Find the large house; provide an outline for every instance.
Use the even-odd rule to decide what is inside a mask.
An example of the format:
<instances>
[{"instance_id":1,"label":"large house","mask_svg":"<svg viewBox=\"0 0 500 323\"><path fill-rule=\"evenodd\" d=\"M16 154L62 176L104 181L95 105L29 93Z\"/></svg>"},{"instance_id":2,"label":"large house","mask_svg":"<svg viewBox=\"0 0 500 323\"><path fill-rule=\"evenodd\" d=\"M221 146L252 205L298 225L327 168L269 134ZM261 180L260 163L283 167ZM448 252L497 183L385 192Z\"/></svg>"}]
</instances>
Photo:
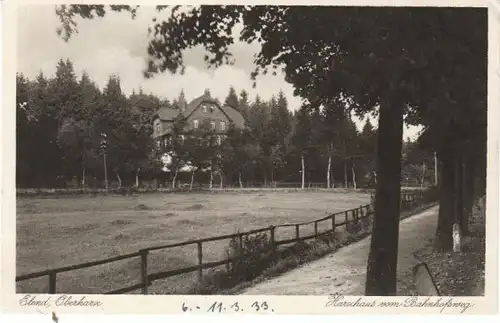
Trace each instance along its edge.
<instances>
[{"instance_id":1,"label":"large house","mask_svg":"<svg viewBox=\"0 0 500 323\"><path fill-rule=\"evenodd\" d=\"M212 128L217 134L217 140L219 144L231 124L240 129L244 128L245 122L241 113L233 107L227 105L223 105L216 99L212 98L207 89L204 94L187 104L182 93L178 100L179 108L161 107L153 117L153 137L158 147L168 147L171 142L171 135L174 122L179 118L185 118L186 124L185 131L187 132L196 129L206 122L208 122Z\"/></svg>"}]
</instances>

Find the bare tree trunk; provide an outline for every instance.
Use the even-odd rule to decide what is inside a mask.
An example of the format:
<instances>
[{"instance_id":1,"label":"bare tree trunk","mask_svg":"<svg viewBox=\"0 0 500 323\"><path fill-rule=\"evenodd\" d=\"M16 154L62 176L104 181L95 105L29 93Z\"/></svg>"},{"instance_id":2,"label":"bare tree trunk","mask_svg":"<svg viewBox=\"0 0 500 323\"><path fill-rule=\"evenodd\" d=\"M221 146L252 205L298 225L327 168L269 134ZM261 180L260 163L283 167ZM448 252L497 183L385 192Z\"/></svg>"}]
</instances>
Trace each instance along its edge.
<instances>
[{"instance_id":1,"label":"bare tree trunk","mask_svg":"<svg viewBox=\"0 0 500 323\"><path fill-rule=\"evenodd\" d=\"M434 179L434 184L437 188L438 182L438 167L437 154L438 153L434 152L434 175L435 181Z\"/></svg>"},{"instance_id":2,"label":"bare tree trunk","mask_svg":"<svg viewBox=\"0 0 500 323\"><path fill-rule=\"evenodd\" d=\"M443 152L439 157L441 163L439 185L440 195L438 220L436 232L435 247L438 251L451 251L453 246L453 238L452 233L453 233L455 194L455 183L456 177L454 173L455 169L454 160L454 156L447 152Z\"/></svg>"},{"instance_id":3,"label":"bare tree trunk","mask_svg":"<svg viewBox=\"0 0 500 323\"><path fill-rule=\"evenodd\" d=\"M119 184L118 188L119 190L122 186L122 181L118 173L119 172L115 172L115 173L117 177L118 183L119 183L118 186Z\"/></svg>"},{"instance_id":4,"label":"bare tree trunk","mask_svg":"<svg viewBox=\"0 0 500 323\"><path fill-rule=\"evenodd\" d=\"M331 177L330 179L331 175L331 154L328 159L327 174L327 188L329 189L331 186Z\"/></svg>"},{"instance_id":5,"label":"bare tree trunk","mask_svg":"<svg viewBox=\"0 0 500 323\"><path fill-rule=\"evenodd\" d=\"M348 188L347 170L346 162L344 159L344 182L345 188Z\"/></svg>"},{"instance_id":6,"label":"bare tree trunk","mask_svg":"<svg viewBox=\"0 0 500 323\"><path fill-rule=\"evenodd\" d=\"M172 182L172 189L176 188L176 181L178 173L178 167L177 165L175 171L174 176Z\"/></svg>"},{"instance_id":7,"label":"bare tree trunk","mask_svg":"<svg viewBox=\"0 0 500 323\"><path fill-rule=\"evenodd\" d=\"M83 165L82 170L82 182L81 180L82 187L85 187L86 181L86 169L85 165Z\"/></svg>"},{"instance_id":8,"label":"bare tree trunk","mask_svg":"<svg viewBox=\"0 0 500 323\"><path fill-rule=\"evenodd\" d=\"M305 156L301 155L301 165L302 173L301 184L301 188L304 189L305 187L305 166L304 157Z\"/></svg>"},{"instance_id":9,"label":"bare tree trunk","mask_svg":"<svg viewBox=\"0 0 500 323\"><path fill-rule=\"evenodd\" d=\"M352 173L353 188L355 189L357 188L356 183L356 175L355 170L354 159L353 162L351 169Z\"/></svg>"},{"instance_id":10,"label":"bare tree trunk","mask_svg":"<svg viewBox=\"0 0 500 323\"><path fill-rule=\"evenodd\" d=\"M459 152L455 161L455 220L454 222L459 225L460 232L463 232L463 228L464 224L463 222L464 218L463 213L463 188L462 190L463 184L463 174L462 163L463 157Z\"/></svg>"},{"instance_id":11,"label":"bare tree trunk","mask_svg":"<svg viewBox=\"0 0 500 323\"><path fill-rule=\"evenodd\" d=\"M426 167L425 162L422 162L422 171L421 182L421 186L423 189L425 179Z\"/></svg>"},{"instance_id":12,"label":"bare tree trunk","mask_svg":"<svg viewBox=\"0 0 500 323\"><path fill-rule=\"evenodd\" d=\"M193 170L191 174L190 189L191 191L193 186L194 180L195 171Z\"/></svg>"},{"instance_id":13,"label":"bare tree trunk","mask_svg":"<svg viewBox=\"0 0 500 323\"><path fill-rule=\"evenodd\" d=\"M211 168L210 172L210 176L209 187L211 190L213 186L213 171Z\"/></svg>"},{"instance_id":14,"label":"bare tree trunk","mask_svg":"<svg viewBox=\"0 0 500 323\"><path fill-rule=\"evenodd\" d=\"M140 168L138 168L136 172L136 176L135 177L136 181L135 186L137 189L139 186L139 174Z\"/></svg>"},{"instance_id":15,"label":"bare tree trunk","mask_svg":"<svg viewBox=\"0 0 500 323\"><path fill-rule=\"evenodd\" d=\"M242 178L241 171L239 171L238 176L238 177L240 188L243 188Z\"/></svg>"},{"instance_id":16,"label":"bare tree trunk","mask_svg":"<svg viewBox=\"0 0 500 323\"><path fill-rule=\"evenodd\" d=\"M376 167L379 176L375 194L375 208L366 277L365 296L395 296L397 289L397 267L399 232L401 181L401 159L403 136L403 105L397 97L390 97L381 101L379 112L379 122L377 143L378 149Z\"/></svg>"},{"instance_id":17,"label":"bare tree trunk","mask_svg":"<svg viewBox=\"0 0 500 323\"><path fill-rule=\"evenodd\" d=\"M223 186L223 175L222 171L219 171L220 183L220 187L222 190Z\"/></svg>"},{"instance_id":18,"label":"bare tree trunk","mask_svg":"<svg viewBox=\"0 0 500 323\"><path fill-rule=\"evenodd\" d=\"M82 187L85 187L86 181L86 166L85 153L85 149L82 150L81 160L82 172L82 176L81 183Z\"/></svg>"},{"instance_id":19,"label":"bare tree trunk","mask_svg":"<svg viewBox=\"0 0 500 323\"><path fill-rule=\"evenodd\" d=\"M475 163L474 159L469 157L465 162L463 172L464 170L463 179L462 194L464 199L463 204L462 234L465 236L469 235L468 222L472 212L474 200L474 187Z\"/></svg>"}]
</instances>

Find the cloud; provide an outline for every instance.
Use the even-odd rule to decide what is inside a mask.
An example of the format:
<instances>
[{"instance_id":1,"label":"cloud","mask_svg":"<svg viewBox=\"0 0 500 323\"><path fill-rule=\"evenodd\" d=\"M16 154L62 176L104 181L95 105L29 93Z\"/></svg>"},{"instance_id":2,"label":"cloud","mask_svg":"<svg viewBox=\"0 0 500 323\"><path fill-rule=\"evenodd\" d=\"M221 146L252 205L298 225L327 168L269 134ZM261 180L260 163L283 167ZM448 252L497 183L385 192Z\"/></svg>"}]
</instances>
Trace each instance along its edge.
<instances>
[{"instance_id":1,"label":"cloud","mask_svg":"<svg viewBox=\"0 0 500 323\"><path fill-rule=\"evenodd\" d=\"M236 60L234 66L223 66L215 70L207 69L203 60L204 50L200 47L189 50L185 54L186 71L184 75L160 74L151 79L144 79L142 73L145 67L147 56L146 48L149 42L147 28L154 16L162 17L168 13L156 13L152 7L142 7L133 21L128 13L109 13L105 18L90 20L77 20L79 33L74 35L69 42L65 42L55 33L60 24L53 5L32 5L19 8L18 45L18 71L33 79L40 70L47 75L53 75L58 59L72 59L78 76L85 70L101 88L105 86L110 75L114 74L120 77L123 91L128 94L139 88L170 100L175 99L183 89L188 100L201 95L207 87L212 95L223 101L227 95L230 86L234 86L238 94L243 89L248 91L252 100L258 93L263 99L269 99L281 90L286 94L291 111L300 108L301 98L293 96L293 86L284 81L283 74L260 76L257 80L257 86L253 89L250 74L254 67L253 63L254 55L259 49L259 45L236 42L230 48ZM414 136L419 129L405 129L405 136ZM359 129L364 123L357 119L355 121Z\"/></svg>"}]
</instances>

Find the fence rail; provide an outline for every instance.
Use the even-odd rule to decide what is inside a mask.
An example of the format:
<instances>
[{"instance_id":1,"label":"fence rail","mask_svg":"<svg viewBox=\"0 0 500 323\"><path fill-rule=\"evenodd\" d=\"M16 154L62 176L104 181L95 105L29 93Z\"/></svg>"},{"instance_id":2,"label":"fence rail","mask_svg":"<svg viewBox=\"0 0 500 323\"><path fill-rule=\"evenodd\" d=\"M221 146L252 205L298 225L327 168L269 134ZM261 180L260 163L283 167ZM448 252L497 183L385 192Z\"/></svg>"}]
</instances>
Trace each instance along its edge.
<instances>
[{"instance_id":1,"label":"fence rail","mask_svg":"<svg viewBox=\"0 0 500 323\"><path fill-rule=\"evenodd\" d=\"M137 252L118 256L106 259L36 272L18 276L15 279L16 282L47 276L49 279L49 294L56 294L56 279L58 273L71 271L137 257L141 259L141 283L104 293L107 294L121 294L141 289L143 294L148 294L148 288L153 281L192 272L198 272L198 278L201 282L203 278L203 270L231 263L240 257L233 257L222 260L211 262L203 262L203 243L238 238L241 246L243 237L258 233L269 232L269 237L271 245L275 248L280 245L284 245L312 239L316 239L322 235L335 232L337 227L346 226L350 223L358 223L359 220L370 217L373 213L373 198L372 203L344 211L333 213L319 219L297 223L288 223L261 228L248 231L175 243L157 246L141 249ZM197 244L197 252L198 264L196 265L162 272L148 273L148 255L150 251L165 249L189 245ZM401 201L402 207L412 206L423 199L425 194L422 190L417 192L407 193L401 194ZM295 237L290 239L277 240L275 232L277 228L284 228L286 227L295 227ZM303 236L300 235L300 228L314 223L314 233L309 235ZM330 229L325 231L319 232L318 224L326 221L331 221ZM343 216L344 220L339 222L335 221L337 216Z\"/></svg>"}]
</instances>

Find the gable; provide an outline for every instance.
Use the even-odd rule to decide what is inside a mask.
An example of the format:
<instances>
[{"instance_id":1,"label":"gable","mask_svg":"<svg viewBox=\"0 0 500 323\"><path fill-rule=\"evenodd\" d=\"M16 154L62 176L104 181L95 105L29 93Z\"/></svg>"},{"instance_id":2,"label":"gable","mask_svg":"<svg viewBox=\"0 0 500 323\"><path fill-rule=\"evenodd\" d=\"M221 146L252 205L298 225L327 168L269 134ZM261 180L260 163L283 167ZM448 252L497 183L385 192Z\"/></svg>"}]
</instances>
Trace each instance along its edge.
<instances>
[{"instance_id":1,"label":"gable","mask_svg":"<svg viewBox=\"0 0 500 323\"><path fill-rule=\"evenodd\" d=\"M216 130L223 131L228 129L230 123L232 123L238 128L243 129L245 125L245 122L242 114L235 108L228 106L222 106L218 100L212 98L206 93L191 101L181 113L181 110L168 107L161 107L153 117L153 124L157 123L157 120L161 121L161 131L157 132L160 136L169 132L173 121L181 115L185 116L188 124L187 128L193 128L195 119L200 124L207 119L216 124ZM213 110L210 109L212 106Z\"/></svg>"},{"instance_id":2,"label":"gable","mask_svg":"<svg viewBox=\"0 0 500 323\"><path fill-rule=\"evenodd\" d=\"M193 128L194 126L195 120L197 120L198 124L202 124L206 120L213 124L213 125L217 131L224 131L228 129L231 120L227 114L215 102L211 101L204 101L198 105L187 117L188 128Z\"/></svg>"},{"instance_id":3,"label":"gable","mask_svg":"<svg viewBox=\"0 0 500 323\"><path fill-rule=\"evenodd\" d=\"M190 122L194 119L198 119L201 123L204 119L213 119L216 121L224 121L228 123L234 123L237 128L243 129L245 125L245 121L242 114L234 108L227 105L223 107L218 100L203 95L190 103L186 112L187 119L188 117L188 122ZM210 107L214 107L214 111L210 111ZM204 106L208 107L205 111Z\"/></svg>"}]
</instances>

